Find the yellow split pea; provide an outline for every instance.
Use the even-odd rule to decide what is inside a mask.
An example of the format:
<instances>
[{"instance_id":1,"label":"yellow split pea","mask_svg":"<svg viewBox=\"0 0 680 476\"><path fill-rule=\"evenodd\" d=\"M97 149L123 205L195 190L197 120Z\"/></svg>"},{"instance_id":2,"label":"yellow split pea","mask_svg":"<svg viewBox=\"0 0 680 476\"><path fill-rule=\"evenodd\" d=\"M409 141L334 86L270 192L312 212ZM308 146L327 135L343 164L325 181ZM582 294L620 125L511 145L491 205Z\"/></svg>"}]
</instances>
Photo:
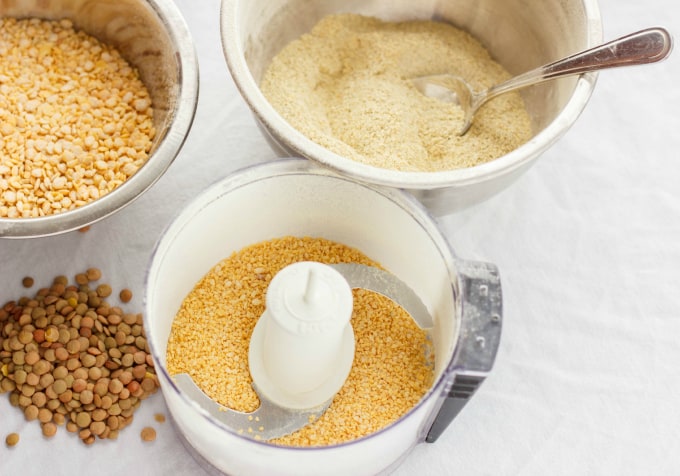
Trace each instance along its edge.
<instances>
[{"instance_id":1,"label":"yellow split pea","mask_svg":"<svg viewBox=\"0 0 680 476\"><path fill-rule=\"evenodd\" d=\"M301 261L315 261L328 264L344 262L380 266L359 251L342 244L319 238L284 237L251 245L233 254L213 267L196 285L184 300L174 320L167 348L167 363L170 374L187 373L210 398L227 407L240 411L251 412L259 406L248 368L248 347L253 328L264 310L266 289L273 276L287 265ZM354 290L354 309L351 322L355 335L356 351L350 375L326 412L311 424L292 434L272 441L276 444L295 446L316 446L337 444L370 434L397 420L420 400L431 386L433 379L433 354L428 336L401 307L385 297L366 290Z\"/></svg>"},{"instance_id":2,"label":"yellow split pea","mask_svg":"<svg viewBox=\"0 0 680 476\"><path fill-rule=\"evenodd\" d=\"M69 20L51 21L36 19L0 18L0 217L27 218L50 215L82 206L112 191L138 170L147 160L155 132L152 120L153 113L149 94L133 68L122 58L118 51L81 31L77 31Z\"/></svg>"}]
</instances>

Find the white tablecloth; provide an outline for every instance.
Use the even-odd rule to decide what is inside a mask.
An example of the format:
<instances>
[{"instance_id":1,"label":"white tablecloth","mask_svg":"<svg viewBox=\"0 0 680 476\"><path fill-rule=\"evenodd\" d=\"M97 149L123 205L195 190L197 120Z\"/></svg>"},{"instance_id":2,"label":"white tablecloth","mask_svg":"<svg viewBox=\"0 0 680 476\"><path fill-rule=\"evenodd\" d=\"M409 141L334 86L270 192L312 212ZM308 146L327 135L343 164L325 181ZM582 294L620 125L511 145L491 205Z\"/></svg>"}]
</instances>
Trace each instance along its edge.
<instances>
[{"instance_id":1,"label":"white tablecloth","mask_svg":"<svg viewBox=\"0 0 680 476\"><path fill-rule=\"evenodd\" d=\"M395 473L399 475L680 475L680 65L680 52L661 64L602 72L590 104L572 129L508 190L480 205L440 220L458 256L494 262L501 270L504 297L504 323L502 340L493 372L461 414L436 443L419 445ZM200 61L201 89L195 123L181 154L157 184L134 203L83 233L75 232L43 239L0 241L0 302L22 296L21 277L31 274L41 286L58 273L70 275L96 265L116 290L128 285L136 294L128 309L141 313L145 270L158 235L182 207L209 184L241 166L274 158L228 74L220 45L217 0L176 0L191 30ZM114 442L98 442L89 448L62 428L52 440L43 439L37 422L26 423L18 410L10 406L6 395L0 396L0 475L87 474L204 475L183 447L169 422L161 425L153 420L154 413L168 413L160 392L142 404L132 425ZM650 25L665 25L680 38L680 4L675 0L600 0L606 40ZM140 430L150 424L159 432L155 443L141 443ZM9 432L21 433L20 445L8 450L3 440Z\"/></svg>"}]
</instances>

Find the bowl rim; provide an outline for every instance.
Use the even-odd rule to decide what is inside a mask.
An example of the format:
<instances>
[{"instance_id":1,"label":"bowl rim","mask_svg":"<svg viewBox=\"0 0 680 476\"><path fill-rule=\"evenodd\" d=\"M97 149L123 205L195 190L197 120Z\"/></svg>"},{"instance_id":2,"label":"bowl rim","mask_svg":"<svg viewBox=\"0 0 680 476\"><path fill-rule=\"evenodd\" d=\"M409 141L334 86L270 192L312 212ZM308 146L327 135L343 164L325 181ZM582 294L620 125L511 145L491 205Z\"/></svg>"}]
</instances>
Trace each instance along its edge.
<instances>
[{"instance_id":1,"label":"bowl rim","mask_svg":"<svg viewBox=\"0 0 680 476\"><path fill-rule=\"evenodd\" d=\"M169 118L170 126L147 161L137 172L118 187L98 199L72 210L35 218L10 218L0 217L0 238L29 238L56 235L85 227L107 217L133 202L154 184L161 177L177 156L185 141L194 119L198 101L199 75L197 54L188 27L177 6L170 0L144 0L163 25L177 51L175 58L178 64L178 90L176 107Z\"/></svg>"},{"instance_id":2,"label":"bowl rim","mask_svg":"<svg viewBox=\"0 0 680 476\"><path fill-rule=\"evenodd\" d=\"M300 156L309 158L357 180L385 186L412 189L429 190L450 187L460 187L494 179L527 165L563 136L583 111L592 94L598 76L597 72L583 74L577 79L573 94L563 109L550 124L520 147L501 157L489 162L471 167L437 172L409 172L386 169L361 163L335 153L309 139L290 125L270 104L261 92L248 67L240 40L241 26L237 21L240 4L239 0L221 0L220 31L223 53L235 85L257 119L276 142L280 142ZM600 11L597 0L582 0L586 21L587 48L602 43L603 34Z\"/></svg>"}]
</instances>

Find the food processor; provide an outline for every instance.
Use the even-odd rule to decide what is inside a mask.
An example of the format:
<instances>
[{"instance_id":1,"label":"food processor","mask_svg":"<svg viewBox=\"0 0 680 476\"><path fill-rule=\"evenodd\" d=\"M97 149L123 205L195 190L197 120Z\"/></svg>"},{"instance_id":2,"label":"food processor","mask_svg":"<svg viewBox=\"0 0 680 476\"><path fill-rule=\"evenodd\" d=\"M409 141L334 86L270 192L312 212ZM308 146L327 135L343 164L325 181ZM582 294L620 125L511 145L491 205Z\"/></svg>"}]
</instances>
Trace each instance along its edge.
<instances>
[{"instance_id":1,"label":"food processor","mask_svg":"<svg viewBox=\"0 0 680 476\"><path fill-rule=\"evenodd\" d=\"M214 184L185 208L162 235L153 254L146 281L145 330L165 399L178 432L194 456L210 474L263 475L275 474L308 475L380 474L391 471L419 443L435 441L482 383L492 367L500 339L502 315L501 289L498 271L493 264L463 260L455 256L433 218L417 200L403 191L359 183L304 159L285 159L243 169ZM262 430L294 431L308 416L321 414L343 381L352 352L348 316L351 309L349 289L356 287L371 289L397 302L422 328L428 329L434 351L434 379L431 387L415 406L394 422L373 433L343 443L325 446L295 447L266 442L273 435L262 433L258 439L243 429L249 417L224 418L232 412L209 399L186 375L170 375L166 365L166 351L173 320L185 297L215 264L246 246L284 236L319 237L353 247L380 264L381 268L352 264L297 263L279 272L268 286L265 311L250 338L250 370L261 404ZM325 390L309 400L294 397L314 393L325 381L332 381Z\"/></svg>"}]
</instances>

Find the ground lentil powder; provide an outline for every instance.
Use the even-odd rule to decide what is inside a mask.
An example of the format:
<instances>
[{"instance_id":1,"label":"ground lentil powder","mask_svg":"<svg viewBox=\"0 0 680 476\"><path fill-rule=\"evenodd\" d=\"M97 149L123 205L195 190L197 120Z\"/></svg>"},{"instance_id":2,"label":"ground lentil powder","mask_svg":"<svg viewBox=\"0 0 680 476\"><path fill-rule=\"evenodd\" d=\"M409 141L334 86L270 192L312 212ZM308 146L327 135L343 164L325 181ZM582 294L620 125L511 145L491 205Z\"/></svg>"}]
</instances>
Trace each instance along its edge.
<instances>
[{"instance_id":1,"label":"ground lentil powder","mask_svg":"<svg viewBox=\"0 0 680 476\"><path fill-rule=\"evenodd\" d=\"M495 61L478 41L466 33L442 22L418 21L392 23L354 14L338 14L325 17L307 34L289 44L273 59L262 80L261 90L276 110L294 127L310 139L342 156L374 166L405 171L441 171L473 166L498 158L526 142L531 134L530 118L518 93L506 94L485 105L478 113L470 131L461 138L456 134L463 122L462 110L456 105L424 96L409 82L412 77L448 73L463 76L477 91L508 78L509 74Z\"/></svg>"},{"instance_id":2,"label":"ground lentil powder","mask_svg":"<svg viewBox=\"0 0 680 476\"><path fill-rule=\"evenodd\" d=\"M248 347L253 328L264 310L266 289L273 276L284 267L295 262L311 260L328 264L346 262L379 266L357 250L335 242L319 238L284 237L246 247L219 263L203 277L185 299L173 323L167 349L167 364L170 374L188 373L202 390L215 401L234 410L251 412L259 406L258 398L251 386L252 381L248 368ZM356 341L354 362L348 378L328 409L319 419L295 433L272 441L276 444L296 446L315 446L336 444L370 434L393 422L415 405L433 384L432 352L425 351L431 346L426 334L403 309L387 298L367 290L354 290L354 311L351 319Z\"/></svg>"},{"instance_id":3,"label":"ground lentil powder","mask_svg":"<svg viewBox=\"0 0 680 476\"><path fill-rule=\"evenodd\" d=\"M147 159L155 132L152 121L151 99L137 73L115 49L80 31L76 31L69 20L51 21L36 19L0 18L0 217L21 218L44 216L79 207L112 191L138 170Z\"/></svg>"}]
</instances>

